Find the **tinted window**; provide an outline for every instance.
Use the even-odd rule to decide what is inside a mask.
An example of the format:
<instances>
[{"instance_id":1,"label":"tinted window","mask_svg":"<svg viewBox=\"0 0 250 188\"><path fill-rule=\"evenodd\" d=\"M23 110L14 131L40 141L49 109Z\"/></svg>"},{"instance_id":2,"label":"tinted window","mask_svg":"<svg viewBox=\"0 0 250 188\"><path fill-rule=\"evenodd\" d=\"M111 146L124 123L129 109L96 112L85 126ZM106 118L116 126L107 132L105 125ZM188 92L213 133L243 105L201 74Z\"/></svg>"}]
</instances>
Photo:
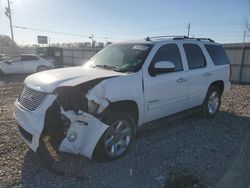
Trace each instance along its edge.
<instances>
[{"instance_id":1,"label":"tinted window","mask_svg":"<svg viewBox=\"0 0 250 188\"><path fill-rule=\"evenodd\" d=\"M22 61L31 61L38 60L38 57L34 56L26 55L24 56L22 56Z\"/></svg>"},{"instance_id":2,"label":"tinted window","mask_svg":"<svg viewBox=\"0 0 250 188\"><path fill-rule=\"evenodd\" d=\"M154 57L150 66L151 69L156 62L163 61L168 61L172 62L175 66L175 71L179 71L183 70L183 68L180 53L177 45L175 44L168 44L159 48L159 49Z\"/></svg>"},{"instance_id":3,"label":"tinted window","mask_svg":"<svg viewBox=\"0 0 250 188\"><path fill-rule=\"evenodd\" d=\"M9 59L8 60L9 63L16 63L21 61L21 57L20 56L16 56L14 57L13 57Z\"/></svg>"},{"instance_id":4,"label":"tinted window","mask_svg":"<svg viewBox=\"0 0 250 188\"><path fill-rule=\"evenodd\" d=\"M207 50L209 54L215 65L222 65L229 64L229 61L224 49L223 48L221 45L205 45L205 47Z\"/></svg>"},{"instance_id":5,"label":"tinted window","mask_svg":"<svg viewBox=\"0 0 250 188\"><path fill-rule=\"evenodd\" d=\"M194 69L204 67L206 66L206 62L203 54L202 51L198 45L194 44L185 44L183 45L184 47L185 53L187 58L189 69Z\"/></svg>"}]
</instances>

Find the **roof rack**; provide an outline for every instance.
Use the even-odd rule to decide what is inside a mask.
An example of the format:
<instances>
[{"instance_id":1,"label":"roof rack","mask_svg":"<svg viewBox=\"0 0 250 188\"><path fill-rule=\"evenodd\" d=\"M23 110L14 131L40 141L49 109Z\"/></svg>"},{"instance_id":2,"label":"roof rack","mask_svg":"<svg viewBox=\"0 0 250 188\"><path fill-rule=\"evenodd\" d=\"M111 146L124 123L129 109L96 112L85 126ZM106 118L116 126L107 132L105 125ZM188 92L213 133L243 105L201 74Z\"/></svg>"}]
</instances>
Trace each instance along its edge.
<instances>
[{"instance_id":1,"label":"roof rack","mask_svg":"<svg viewBox=\"0 0 250 188\"><path fill-rule=\"evenodd\" d=\"M215 42L215 41L209 38L189 38L191 39L195 39L199 41L206 41L211 42Z\"/></svg>"},{"instance_id":2,"label":"roof rack","mask_svg":"<svg viewBox=\"0 0 250 188\"><path fill-rule=\"evenodd\" d=\"M168 36L157 36L149 37L149 36L144 39L147 41L151 41L151 39L166 38L172 38L173 40L177 40L190 39L200 41L202 41L215 42L215 41L209 38L195 38L193 37L191 38L187 36L176 36L170 35Z\"/></svg>"},{"instance_id":3,"label":"roof rack","mask_svg":"<svg viewBox=\"0 0 250 188\"><path fill-rule=\"evenodd\" d=\"M184 39L185 38L189 38L186 36L169 35L163 36L165 35L161 36L156 36L150 37L148 35L145 39L147 40L145 41L151 41L151 39L165 38L174 38L172 39L176 38L180 38Z\"/></svg>"}]
</instances>

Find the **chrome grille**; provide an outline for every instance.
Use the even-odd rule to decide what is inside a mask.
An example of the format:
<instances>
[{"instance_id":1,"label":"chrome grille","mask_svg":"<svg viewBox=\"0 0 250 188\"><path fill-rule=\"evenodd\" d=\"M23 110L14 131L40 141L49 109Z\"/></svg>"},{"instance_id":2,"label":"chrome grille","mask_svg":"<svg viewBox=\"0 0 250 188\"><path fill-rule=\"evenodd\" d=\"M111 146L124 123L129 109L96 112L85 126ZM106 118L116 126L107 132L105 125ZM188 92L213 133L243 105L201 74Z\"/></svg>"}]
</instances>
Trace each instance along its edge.
<instances>
[{"instance_id":1,"label":"chrome grille","mask_svg":"<svg viewBox=\"0 0 250 188\"><path fill-rule=\"evenodd\" d=\"M24 108L30 111L33 111L37 109L40 104L44 101L47 95L46 93L38 91L32 89L27 87L28 86L24 86L23 90L22 90L20 95L18 99L19 104Z\"/></svg>"}]
</instances>

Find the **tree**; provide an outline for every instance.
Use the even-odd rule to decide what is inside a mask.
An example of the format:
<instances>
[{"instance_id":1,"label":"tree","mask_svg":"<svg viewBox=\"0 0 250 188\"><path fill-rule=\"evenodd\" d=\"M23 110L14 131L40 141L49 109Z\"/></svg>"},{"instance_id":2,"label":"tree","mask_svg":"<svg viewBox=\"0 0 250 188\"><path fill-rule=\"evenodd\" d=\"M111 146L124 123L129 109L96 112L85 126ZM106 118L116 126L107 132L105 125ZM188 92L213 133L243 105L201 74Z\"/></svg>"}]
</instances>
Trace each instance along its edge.
<instances>
[{"instance_id":1,"label":"tree","mask_svg":"<svg viewBox=\"0 0 250 188\"><path fill-rule=\"evenodd\" d=\"M0 47L7 48L13 48L17 47L16 43L13 42L9 36L5 35L0 35Z\"/></svg>"}]
</instances>

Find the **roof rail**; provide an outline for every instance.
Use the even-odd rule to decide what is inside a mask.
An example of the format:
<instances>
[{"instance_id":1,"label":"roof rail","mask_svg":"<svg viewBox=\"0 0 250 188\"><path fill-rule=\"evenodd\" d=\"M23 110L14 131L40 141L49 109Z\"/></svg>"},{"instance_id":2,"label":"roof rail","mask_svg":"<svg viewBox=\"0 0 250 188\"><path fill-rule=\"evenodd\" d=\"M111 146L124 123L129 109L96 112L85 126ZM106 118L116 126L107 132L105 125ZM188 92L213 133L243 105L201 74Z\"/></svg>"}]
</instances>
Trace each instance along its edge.
<instances>
[{"instance_id":1,"label":"roof rail","mask_svg":"<svg viewBox=\"0 0 250 188\"><path fill-rule=\"evenodd\" d=\"M184 38L185 39L189 39L193 40L202 41L215 42L215 41L209 38L197 38L191 37L193 38L186 37L188 38ZM173 38L173 40L179 40L184 39L182 38Z\"/></svg>"},{"instance_id":2,"label":"roof rail","mask_svg":"<svg viewBox=\"0 0 250 188\"><path fill-rule=\"evenodd\" d=\"M149 36L145 38L147 42L148 41L151 41L151 39L165 38L174 38L172 39L177 38L184 39L185 38L189 38L186 36L169 35L163 36L165 35L161 36L157 36L149 37Z\"/></svg>"},{"instance_id":3,"label":"roof rail","mask_svg":"<svg viewBox=\"0 0 250 188\"><path fill-rule=\"evenodd\" d=\"M199 41L202 41L215 42L215 41L209 38L196 38L192 37L194 38L188 38L190 37L183 35L185 36L178 36L170 35L168 36L157 36L149 37L149 36L144 39L147 41L151 41L151 39L166 38L172 38L174 40L180 40L187 39L191 39Z\"/></svg>"},{"instance_id":4,"label":"roof rail","mask_svg":"<svg viewBox=\"0 0 250 188\"><path fill-rule=\"evenodd\" d=\"M197 41L202 41L215 42L215 41L209 38L193 38L194 39L199 40ZM192 38L191 38L191 39L192 39Z\"/></svg>"}]
</instances>

